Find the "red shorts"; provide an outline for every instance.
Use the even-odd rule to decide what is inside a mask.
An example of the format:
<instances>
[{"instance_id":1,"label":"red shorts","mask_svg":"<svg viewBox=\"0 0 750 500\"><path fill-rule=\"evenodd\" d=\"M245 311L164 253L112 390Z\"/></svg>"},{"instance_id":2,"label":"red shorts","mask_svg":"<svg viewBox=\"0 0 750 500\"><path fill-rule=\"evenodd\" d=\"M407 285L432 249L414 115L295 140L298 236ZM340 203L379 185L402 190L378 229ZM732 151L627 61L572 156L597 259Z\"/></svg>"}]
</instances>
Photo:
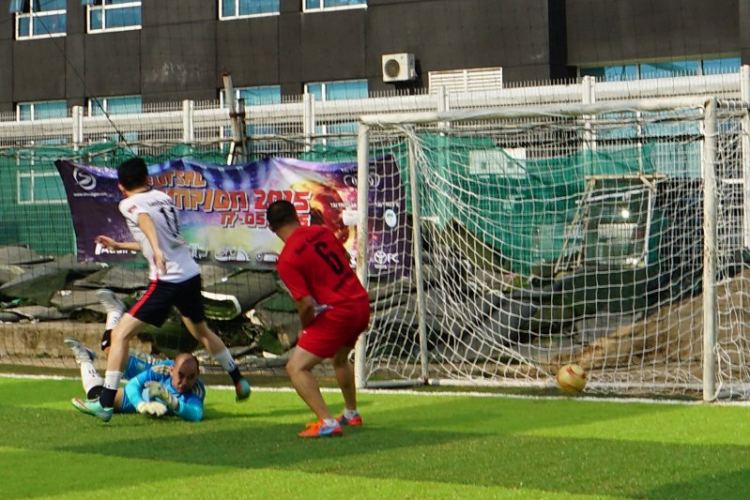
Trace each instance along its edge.
<instances>
[{"instance_id":1,"label":"red shorts","mask_svg":"<svg viewBox=\"0 0 750 500\"><path fill-rule=\"evenodd\" d=\"M353 348L360 334L366 330L369 323L370 313L369 300L365 299L340 307L328 309L316 316L312 323L302 331L297 343L298 346L320 358L332 358L342 347L349 347Z\"/></svg>"}]
</instances>

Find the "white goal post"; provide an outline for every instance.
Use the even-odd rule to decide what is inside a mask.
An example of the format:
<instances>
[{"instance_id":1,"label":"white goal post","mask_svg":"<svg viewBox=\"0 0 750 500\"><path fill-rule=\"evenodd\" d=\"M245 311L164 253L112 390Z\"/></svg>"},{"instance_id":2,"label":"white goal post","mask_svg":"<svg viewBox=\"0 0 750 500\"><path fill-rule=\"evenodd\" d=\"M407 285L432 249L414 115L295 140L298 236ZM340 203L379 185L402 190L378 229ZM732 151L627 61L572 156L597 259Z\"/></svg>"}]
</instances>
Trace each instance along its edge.
<instances>
[{"instance_id":1,"label":"white goal post","mask_svg":"<svg viewBox=\"0 0 750 500\"><path fill-rule=\"evenodd\" d=\"M358 275L371 294L372 324L357 346L355 357L357 386L436 385L554 387L554 373L564 364L579 363L587 372L590 391L619 394L700 395L705 400L750 395L750 331L745 311L750 299L747 205L747 104L705 96L564 105L361 116L358 143Z\"/></svg>"}]
</instances>

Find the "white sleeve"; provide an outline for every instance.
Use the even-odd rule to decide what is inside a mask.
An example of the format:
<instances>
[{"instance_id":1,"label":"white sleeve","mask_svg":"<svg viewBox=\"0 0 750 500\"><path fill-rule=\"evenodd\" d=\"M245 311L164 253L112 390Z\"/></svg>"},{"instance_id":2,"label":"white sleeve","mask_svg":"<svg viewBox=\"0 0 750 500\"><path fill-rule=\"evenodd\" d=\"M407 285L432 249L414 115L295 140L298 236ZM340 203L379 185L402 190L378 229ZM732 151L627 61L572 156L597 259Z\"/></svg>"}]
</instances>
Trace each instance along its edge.
<instances>
[{"instance_id":1,"label":"white sleeve","mask_svg":"<svg viewBox=\"0 0 750 500\"><path fill-rule=\"evenodd\" d=\"M127 199L123 199L119 205L119 209L122 215L128 220L132 222L137 224L139 214L147 213L146 209L138 204L135 200Z\"/></svg>"}]
</instances>

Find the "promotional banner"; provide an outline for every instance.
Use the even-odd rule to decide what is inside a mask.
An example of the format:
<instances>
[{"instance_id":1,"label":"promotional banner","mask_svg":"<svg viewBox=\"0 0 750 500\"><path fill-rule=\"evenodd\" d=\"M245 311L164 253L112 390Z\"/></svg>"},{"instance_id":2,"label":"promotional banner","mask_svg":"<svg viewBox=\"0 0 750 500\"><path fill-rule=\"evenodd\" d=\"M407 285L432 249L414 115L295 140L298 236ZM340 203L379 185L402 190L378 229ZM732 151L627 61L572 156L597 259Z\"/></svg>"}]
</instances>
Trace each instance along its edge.
<instances>
[{"instance_id":1,"label":"promotional banner","mask_svg":"<svg viewBox=\"0 0 750 500\"><path fill-rule=\"evenodd\" d=\"M178 210L182 235L197 262L241 263L246 268L273 269L283 243L268 229L265 216L267 207L276 200L284 199L294 203L303 225L317 224L329 227L352 255L352 264L356 265L356 217L350 217L357 208L357 164L311 162L285 158L271 158L243 165L212 165L188 159L177 159L149 166L151 186L171 195ZM123 196L118 187L116 171L59 160L56 164L66 191L76 235L78 256L80 261L117 262L132 260L138 253L127 251L113 251L95 244L96 235L105 235L120 241L133 241L118 206ZM405 193L397 167L391 155L370 162L369 231L370 276L402 274L411 267L411 232L406 216Z\"/></svg>"}]
</instances>

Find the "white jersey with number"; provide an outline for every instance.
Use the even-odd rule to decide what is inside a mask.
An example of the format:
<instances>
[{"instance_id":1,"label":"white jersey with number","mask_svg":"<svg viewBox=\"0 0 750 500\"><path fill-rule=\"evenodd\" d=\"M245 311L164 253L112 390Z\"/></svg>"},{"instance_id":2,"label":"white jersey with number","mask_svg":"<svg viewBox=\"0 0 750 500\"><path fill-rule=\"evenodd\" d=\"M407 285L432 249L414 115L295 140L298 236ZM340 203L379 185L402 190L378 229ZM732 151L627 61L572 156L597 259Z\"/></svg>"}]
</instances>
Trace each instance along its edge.
<instances>
[{"instance_id":1,"label":"white jersey with number","mask_svg":"<svg viewBox=\"0 0 750 500\"><path fill-rule=\"evenodd\" d=\"M150 269L149 279L179 283L200 274L200 268L191 256L190 251L185 241L181 236L177 210L170 196L160 191L152 189L147 191L132 195L122 200L119 204L119 209L125 218L129 228L135 240L140 246L143 254L149 263ZM153 250L147 238L138 225L138 218L140 214L147 214L153 221L161 250L166 262L166 274L160 273L155 263Z\"/></svg>"}]
</instances>

